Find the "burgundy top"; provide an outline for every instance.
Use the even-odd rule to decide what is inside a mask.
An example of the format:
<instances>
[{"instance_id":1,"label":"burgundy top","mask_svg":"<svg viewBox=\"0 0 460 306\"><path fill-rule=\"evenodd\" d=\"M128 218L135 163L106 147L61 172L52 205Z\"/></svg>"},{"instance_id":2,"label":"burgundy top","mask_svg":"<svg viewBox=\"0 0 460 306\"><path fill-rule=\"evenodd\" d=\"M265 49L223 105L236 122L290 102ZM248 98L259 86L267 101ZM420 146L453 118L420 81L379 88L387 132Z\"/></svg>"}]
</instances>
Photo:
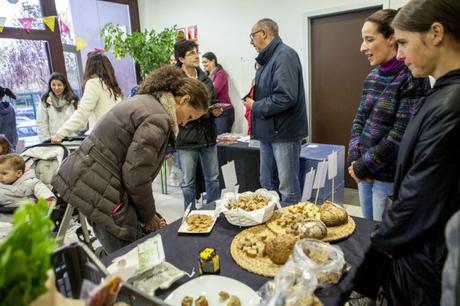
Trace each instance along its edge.
<instances>
[{"instance_id":1,"label":"burgundy top","mask_svg":"<svg viewBox=\"0 0 460 306\"><path fill-rule=\"evenodd\" d=\"M220 103L226 104L225 108L224 106L224 111L227 111L233 108L229 95L228 90L228 77L226 73L223 69L218 69L212 77L213 84L217 98L218 99Z\"/></svg>"}]
</instances>

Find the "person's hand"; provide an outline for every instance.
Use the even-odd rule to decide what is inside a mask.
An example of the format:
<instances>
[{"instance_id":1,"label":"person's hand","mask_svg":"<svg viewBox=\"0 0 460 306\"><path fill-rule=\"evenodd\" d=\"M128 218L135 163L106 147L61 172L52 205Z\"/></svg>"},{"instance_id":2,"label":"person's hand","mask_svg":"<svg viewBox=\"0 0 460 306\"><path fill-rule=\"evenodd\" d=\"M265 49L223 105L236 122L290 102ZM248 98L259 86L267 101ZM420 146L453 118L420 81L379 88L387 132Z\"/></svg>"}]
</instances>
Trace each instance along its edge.
<instances>
[{"instance_id":1,"label":"person's hand","mask_svg":"<svg viewBox=\"0 0 460 306\"><path fill-rule=\"evenodd\" d=\"M51 135L50 141L51 139L51 143L55 144L59 144L62 143L63 139L63 137L57 135L53 135L52 137Z\"/></svg>"},{"instance_id":2,"label":"person's hand","mask_svg":"<svg viewBox=\"0 0 460 306\"><path fill-rule=\"evenodd\" d=\"M56 203L56 199L55 197L51 197L47 199L48 204L48 208L51 209L53 209L55 207Z\"/></svg>"},{"instance_id":3,"label":"person's hand","mask_svg":"<svg viewBox=\"0 0 460 306\"><path fill-rule=\"evenodd\" d=\"M252 109L253 103L254 105L254 100L248 97L242 101L243 104L246 108L251 109Z\"/></svg>"},{"instance_id":4,"label":"person's hand","mask_svg":"<svg viewBox=\"0 0 460 306\"><path fill-rule=\"evenodd\" d=\"M223 108L219 107L221 108L217 107L219 108L215 108L211 109L211 113L216 117L217 117L221 116L223 112Z\"/></svg>"},{"instance_id":5,"label":"person's hand","mask_svg":"<svg viewBox=\"0 0 460 306\"><path fill-rule=\"evenodd\" d=\"M157 214L155 214L151 220L145 224L145 227L148 231L153 232L165 227L166 226L166 222L164 218L161 217Z\"/></svg>"},{"instance_id":6,"label":"person's hand","mask_svg":"<svg viewBox=\"0 0 460 306\"><path fill-rule=\"evenodd\" d=\"M357 184L362 183L369 183L373 180L369 178L367 178L363 180L359 179L356 175L353 168L353 164L356 162L354 160L348 168L348 171L351 177L355 180Z\"/></svg>"},{"instance_id":7,"label":"person's hand","mask_svg":"<svg viewBox=\"0 0 460 306\"><path fill-rule=\"evenodd\" d=\"M360 182L360 179L358 178L354 172L353 168L353 164L355 163L354 160L348 168L349 175L354 179L357 184L361 183Z\"/></svg>"}]
</instances>

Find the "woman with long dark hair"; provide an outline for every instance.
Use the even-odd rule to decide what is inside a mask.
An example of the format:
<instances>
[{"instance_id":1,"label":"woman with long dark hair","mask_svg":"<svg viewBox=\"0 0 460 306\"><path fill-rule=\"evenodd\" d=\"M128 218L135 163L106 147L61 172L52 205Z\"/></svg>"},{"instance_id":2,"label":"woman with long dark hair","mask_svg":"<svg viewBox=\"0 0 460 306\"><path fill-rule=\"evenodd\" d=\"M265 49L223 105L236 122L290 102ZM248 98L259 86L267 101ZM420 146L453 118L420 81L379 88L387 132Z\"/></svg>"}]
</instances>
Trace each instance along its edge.
<instances>
[{"instance_id":1,"label":"woman with long dark hair","mask_svg":"<svg viewBox=\"0 0 460 306\"><path fill-rule=\"evenodd\" d=\"M216 96L222 108L223 112L219 117L214 118L217 130L217 134L227 133L231 132L231 129L234 122L235 114L233 106L229 96L228 79L228 74L218 62L217 58L215 54L211 52L206 52L202 57L202 62L204 69L210 78L212 80Z\"/></svg>"},{"instance_id":2,"label":"woman with long dark hair","mask_svg":"<svg viewBox=\"0 0 460 306\"><path fill-rule=\"evenodd\" d=\"M99 118L103 115L122 99L122 92L118 84L113 67L110 61L102 51L93 51L88 54L83 83L83 87L84 93L79 103L79 107L50 140L54 143L58 143L62 142L63 138L70 136L77 131L85 127L89 122L89 129L92 130Z\"/></svg>"},{"instance_id":3,"label":"woman with long dark hair","mask_svg":"<svg viewBox=\"0 0 460 306\"><path fill-rule=\"evenodd\" d=\"M72 89L66 77L60 73L56 72L51 75L48 84L48 89L42 97L39 107L37 117L38 134L41 142L49 138L57 132L62 125L68 120L77 108L79 99Z\"/></svg>"}]
</instances>

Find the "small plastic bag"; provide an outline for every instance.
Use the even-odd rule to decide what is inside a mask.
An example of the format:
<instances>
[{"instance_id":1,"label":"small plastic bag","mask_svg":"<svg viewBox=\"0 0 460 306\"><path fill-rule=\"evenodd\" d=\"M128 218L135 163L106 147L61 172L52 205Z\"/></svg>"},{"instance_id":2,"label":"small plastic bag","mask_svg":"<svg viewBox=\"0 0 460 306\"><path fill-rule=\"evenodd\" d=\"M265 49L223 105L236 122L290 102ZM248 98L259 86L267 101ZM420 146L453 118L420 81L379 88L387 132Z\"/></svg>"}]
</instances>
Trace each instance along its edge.
<instances>
[{"instance_id":1,"label":"small plastic bag","mask_svg":"<svg viewBox=\"0 0 460 306\"><path fill-rule=\"evenodd\" d=\"M307 270L295 265L292 261L288 261L277 273L273 281L269 281L259 289L259 294L262 298L262 302L261 305L292 306L307 306L320 305L319 302L313 293L317 286L316 276L314 274Z\"/></svg>"},{"instance_id":2,"label":"small plastic bag","mask_svg":"<svg viewBox=\"0 0 460 306\"><path fill-rule=\"evenodd\" d=\"M294 263L314 273L318 281L318 287L326 287L330 285L337 284L348 267L347 263L345 262L344 255L340 248L318 240L308 239L301 239L295 243L292 259Z\"/></svg>"}]
</instances>

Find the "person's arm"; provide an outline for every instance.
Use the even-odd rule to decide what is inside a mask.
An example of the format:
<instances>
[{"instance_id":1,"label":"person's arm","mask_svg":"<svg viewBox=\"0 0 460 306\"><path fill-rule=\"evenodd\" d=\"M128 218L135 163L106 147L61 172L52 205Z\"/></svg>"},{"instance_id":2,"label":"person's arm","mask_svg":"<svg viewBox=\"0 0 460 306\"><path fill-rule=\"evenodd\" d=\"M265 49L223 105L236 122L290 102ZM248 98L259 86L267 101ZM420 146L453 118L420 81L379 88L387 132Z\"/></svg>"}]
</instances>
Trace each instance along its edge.
<instances>
[{"instance_id":1,"label":"person's arm","mask_svg":"<svg viewBox=\"0 0 460 306\"><path fill-rule=\"evenodd\" d=\"M56 201L56 197L53 193L43 182L36 178L35 179L36 181L34 187L34 195L36 199L43 198L47 200L49 202L54 202Z\"/></svg>"},{"instance_id":2,"label":"person's arm","mask_svg":"<svg viewBox=\"0 0 460 306\"><path fill-rule=\"evenodd\" d=\"M445 217L446 208L444 204L449 203L452 191L458 190L458 173L460 167L458 158L460 154L458 144L458 135L460 135L460 111L447 110L442 113L430 117L429 121L420 130L415 150L420 153L412 161L409 169L401 181L397 197L384 215L382 222L371 237L373 245L380 251L388 254L401 253L410 248L411 244L433 229L439 220Z\"/></svg>"},{"instance_id":3,"label":"person's arm","mask_svg":"<svg viewBox=\"0 0 460 306\"><path fill-rule=\"evenodd\" d=\"M86 82L83 96L79 102L78 107L72 115L56 133L56 135L62 138L70 136L80 130L87 124L89 117L93 111L96 107L100 97L101 92L104 90L99 78L93 78Z\"/></svg>"},{"instance_id":4,"label":"person's arm","mask_svg":"<svg viewBox=\"0 0 460 306\"><path fill-rule=\"evenodd\" d=\"M298 89L300 81L299 76L301 76L301 69L299 60L286 52L279 54L279 55L274 64L272 82L270 85L272 89L272 94L266 97L252 103L252 114L256 117L266 118L284 112L293 106L297 102L298 94Z\"/></svg>"},{"instance_id":5,"label":"person's arm","mask_svg":"<svg viewBox=\"0 0 460 306\"><path fill-rule=\"evenodd\" d=\"M43 102L40 102L37 117L37 119L36 124L37 122L39 140L42 141L46 141L44 140L50 139L51 135L49 131L49 118L48 114L47 109Z\"/></svg>"},{"instance_id":6,"label":"person's arm","mask_svg":"<svg viewBox=\"0 0 460 306\"><path fill-rule=\"evenodd\" d=\"M156 215L155 202L152 189L152 176L157 164L163 162L160 153L163 143L167 141L167 136L164 130L160 128L151 122L144 121L136 130L133 138L126 155L125 161L122 166L122 176L125 188L131 201L130 203L135 207L138 217L142 223L146 224L152 220Z\"/></svg>"},{"instance_id":7,"label":"person's arm","mask_svg":"<svg viewBox=\"0 0 460 306\"><path fill-rule=\"evenodd\" d=\"M398 108L395 112L393 125L387 136L382 138L376 145L368 149L367 152L357 159L353 165L353 170L355 174L359 179L363 180L367 178L371 178L391 162L397 158L400 143L412 114L412 110L417 100L422 94L422 90L413 79L409 79L402 85L401 92L398 97L394 97L395 100L400 99L394 103L398 103ZM390 108L386 111L392 111Z\"/></svg>"}]
</instances>

